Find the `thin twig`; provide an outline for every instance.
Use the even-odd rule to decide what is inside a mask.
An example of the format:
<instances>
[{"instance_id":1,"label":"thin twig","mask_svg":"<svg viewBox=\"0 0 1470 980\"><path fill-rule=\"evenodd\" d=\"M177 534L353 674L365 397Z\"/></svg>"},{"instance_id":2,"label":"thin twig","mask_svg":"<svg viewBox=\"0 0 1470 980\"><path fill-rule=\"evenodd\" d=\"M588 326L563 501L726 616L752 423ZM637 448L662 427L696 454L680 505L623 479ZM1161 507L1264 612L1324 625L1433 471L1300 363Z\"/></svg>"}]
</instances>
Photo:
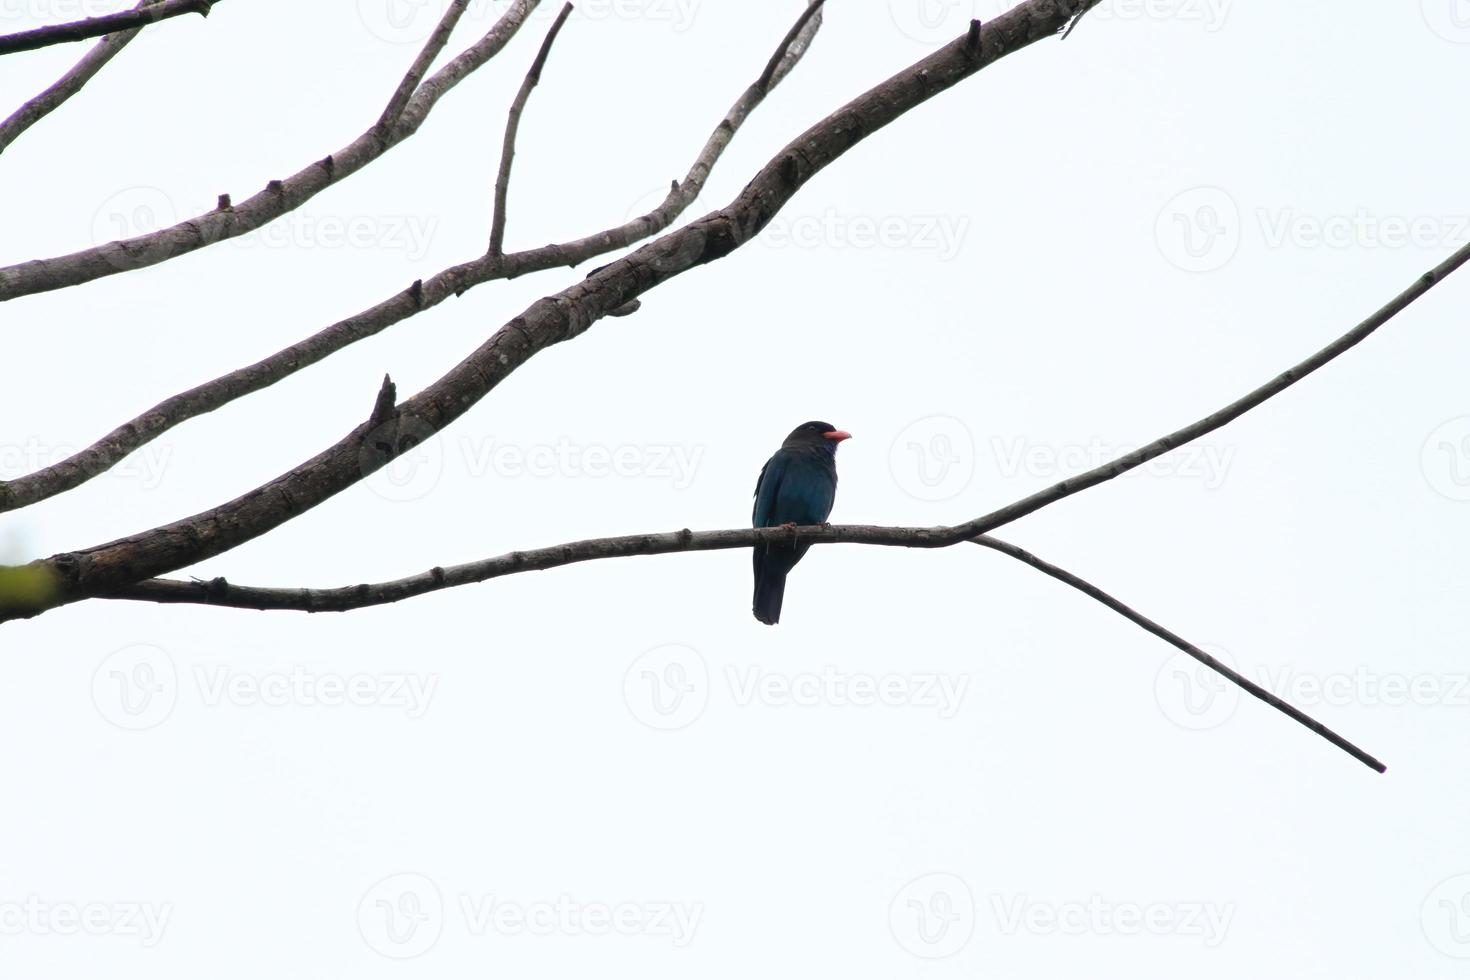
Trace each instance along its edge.
<instances>
[{"instance_id":1,"label":"thin twig","mask_svg":"<svg viewBox=\"0 0 1470 980\"><path fill-rule=\"evenodd\" d=\"M197 13L207 17L213 5L221 0L162 0L154 4L141 5L132 9L102 16L0 36L0 55L35 49L59 43L77 41L121 31L138 29L161 20L189 13Z\"/></svg>"},{"instance_id":2,"label":"thin twig","mask_svg":"<svg viewBox=\"0 0 1470 980\"><path fill-rule=\"evenodd\" d=\"M52 85L24 104L0 124L0 153L38 121L62 105L82 88L101 68L141 33L141 27L130 30L116 32L106 36L87 53L79 62ZM160 0L141 0L135 10L156 4Z\"/></svg>"},{"instance_id":3,"label":"thin twig","mask_svg":"<svg viewBox=\"0 0 1470 980\"><path fill-rule=\"evenodd\" d=\"M788 71L787 52L807 28L812 19L819 16L824 0L810 0L807 7L785 36L755 83L756 87L764 91L780 81L778 73L785 64Z\"/></svg>"},{"instance_id":4,"label":"thin twig","mask_svg":"<svg viewBox=\"0 0 1470 980\"><path fill-rule=\"evenodd\" d=\"M442 52L468 5L469 0L452 0L436 27L408 71L403 77L375 125L377 131L384 132L396 123L436 57Z\"/></svg>"},{"instance_id":5,"label":"thin twig","mask_svg":"<svg viewBox=\"0 0 1470 980\"><path fill-rule=\"evenodd\" d=\"M675 181L663 201L648 213L586 237L494 258L487 255L445 270L252 365L241 368L169 398L118 427L84 449L52 465L10 481L0 481L0 513L36 503L76 487L109 470L129 454L178 425L269 386L359 341L485 282L512 278L557 267L574 266L616 249L629 246L670 226L701 193L713 168L745 120L805 52L818 27L820 19L811 20L795 40L784 47L783 70L765 88L749 85L710 133L682 181Z\"/></svg>"},{"instance_id":6,"label":"thin twig","mask_svg":"<svg viewBox=\"0 0 1470 980\"><path fill-rule=\"evenodd\" d=\"M1097 587L1062 568L1039 558L1033 554L1010 543L988 536L979 536L972 543L994 550L1023 562L1087 595L1113 610L1150 633L1166 641L1247 692L1283 713L1380 773L1386 772L1386 765L1322 724L1178 635L1149 619Z\"/></svg>"},{"instance_id":7,"label":"thin twig","mask_svg":"<svg viewBox=\"0 0 1470 980\"><path fill-rule=\"evenodd\" d=\"M542 70L558 33L574 8L569 1L562 8L549 30L510 107L504 132L501 156L494 192L494 207L488 252L493 257L502 257L508 188L520 119L531 92L539 82Z\"/></svg>"}]
</instances>

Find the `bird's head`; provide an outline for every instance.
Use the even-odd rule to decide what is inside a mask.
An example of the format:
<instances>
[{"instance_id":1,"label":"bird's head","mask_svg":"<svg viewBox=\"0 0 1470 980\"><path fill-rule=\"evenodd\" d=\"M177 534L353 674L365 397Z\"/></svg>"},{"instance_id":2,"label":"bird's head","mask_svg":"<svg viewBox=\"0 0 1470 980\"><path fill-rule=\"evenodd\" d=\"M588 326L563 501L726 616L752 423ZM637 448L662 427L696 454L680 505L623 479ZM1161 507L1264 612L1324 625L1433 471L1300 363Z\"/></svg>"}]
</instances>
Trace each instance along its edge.
<instances>
[{"instance_id":1,"label":"bird's head","mask_svg":"<svg viewBox=\"0 0 1470 980\"><path fill-rule=\"evenodd\" d=\"M810 421L799 426L785 439L784 446L820 446L835 455L838 444L842 441L851 438L850 433L837 429L829 423L818 421Z\"/></svg>"}]
</instances>

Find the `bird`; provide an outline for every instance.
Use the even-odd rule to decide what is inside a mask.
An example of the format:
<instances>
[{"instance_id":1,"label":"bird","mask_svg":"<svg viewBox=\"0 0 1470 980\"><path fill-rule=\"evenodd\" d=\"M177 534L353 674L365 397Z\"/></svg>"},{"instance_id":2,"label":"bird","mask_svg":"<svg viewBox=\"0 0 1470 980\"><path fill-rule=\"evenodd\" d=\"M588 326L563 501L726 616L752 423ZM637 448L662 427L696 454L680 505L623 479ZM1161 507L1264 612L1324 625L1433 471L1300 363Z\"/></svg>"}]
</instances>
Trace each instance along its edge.
<instances>
[{"instance_id":1,"label":"bird","mask_svg":"<svg viewBox=\"0 0 1470 980\"><path fill-rule=\"evenodd\" d=\"M801 424L788 435L782 445L763 466L755 488L752 524L755 528L824 524L832 511L837 483L835 456L839 444L852 436L826 422L813 421ZM752 613L762 623L773 626L779 622L787 574L809 549L809 543L793 544L757 541L753 550L754 591Z\"/></svg>"}]
</instances>

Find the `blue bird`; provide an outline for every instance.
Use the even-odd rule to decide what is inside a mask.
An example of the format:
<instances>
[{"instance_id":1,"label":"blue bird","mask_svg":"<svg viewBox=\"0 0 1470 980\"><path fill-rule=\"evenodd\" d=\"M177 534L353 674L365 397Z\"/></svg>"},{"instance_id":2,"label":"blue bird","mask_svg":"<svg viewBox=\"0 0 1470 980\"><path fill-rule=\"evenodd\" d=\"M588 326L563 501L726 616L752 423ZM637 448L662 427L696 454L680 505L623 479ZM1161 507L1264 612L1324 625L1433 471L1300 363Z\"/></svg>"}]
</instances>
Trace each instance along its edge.
<instances>
[{"instance_id":1,"label":"blue bird","mask_svg":"<svg viewBox=\"0 0 1470 980\"><path fill-rule=\"evenodd\" d=\"M852 436L824 422L812 421L797 427L763 467L756 488L752 522L754 527L812 525L826 523L834 502L837 480L835 456L839 444ZM755 618L769 626L779 622L787 574L808 550L810 544L758 543L753 548L754 591L753 610Z\"/></svg>"}]
</instances>

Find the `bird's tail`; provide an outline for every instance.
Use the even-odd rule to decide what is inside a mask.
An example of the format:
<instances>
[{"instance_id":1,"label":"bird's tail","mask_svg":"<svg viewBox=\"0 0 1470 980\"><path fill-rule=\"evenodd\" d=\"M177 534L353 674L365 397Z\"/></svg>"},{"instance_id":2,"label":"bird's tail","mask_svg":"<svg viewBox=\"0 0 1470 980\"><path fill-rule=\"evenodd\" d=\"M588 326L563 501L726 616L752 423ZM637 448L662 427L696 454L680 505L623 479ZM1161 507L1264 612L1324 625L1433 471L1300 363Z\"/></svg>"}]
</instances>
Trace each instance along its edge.
<instances>
[{"instance_id":1,"label":"bird's tail","mask_svg":"<svg viewBox=\"0 0 1470 980\"><path fill-rule=\"evenodd\" d=\"M776 625L779 621L786 581L786 572L767 569L756 576L753 600L753 613L756 619L767 625Z\"/></svg>"}]
</instances>

